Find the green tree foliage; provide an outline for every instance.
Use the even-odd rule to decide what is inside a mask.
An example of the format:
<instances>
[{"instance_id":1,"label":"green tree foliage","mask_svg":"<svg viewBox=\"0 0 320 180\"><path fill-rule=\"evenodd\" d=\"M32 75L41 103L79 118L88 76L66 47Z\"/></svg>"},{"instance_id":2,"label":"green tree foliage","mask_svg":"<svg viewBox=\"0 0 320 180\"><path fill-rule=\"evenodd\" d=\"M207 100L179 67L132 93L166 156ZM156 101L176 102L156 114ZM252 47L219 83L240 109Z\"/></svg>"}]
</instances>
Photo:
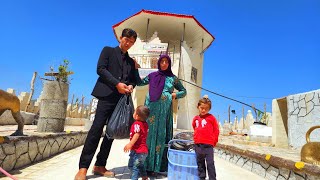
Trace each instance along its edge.
<instances>
[{"instance_id":1,"label":"green tree foliage","mask_svg":"<svg viewBox=\"0 0 320 180\"><path fill-rule=\"evenodd\" d=\"M65 82L69 82L68 76L72 74L74 74L74 72L68 70L69 61L66 59L64 59L63 62L63 64L60 64L59 68L58 66L58 75L56 76L56 80L58 81Z\"/></svg>"}]
</instances>

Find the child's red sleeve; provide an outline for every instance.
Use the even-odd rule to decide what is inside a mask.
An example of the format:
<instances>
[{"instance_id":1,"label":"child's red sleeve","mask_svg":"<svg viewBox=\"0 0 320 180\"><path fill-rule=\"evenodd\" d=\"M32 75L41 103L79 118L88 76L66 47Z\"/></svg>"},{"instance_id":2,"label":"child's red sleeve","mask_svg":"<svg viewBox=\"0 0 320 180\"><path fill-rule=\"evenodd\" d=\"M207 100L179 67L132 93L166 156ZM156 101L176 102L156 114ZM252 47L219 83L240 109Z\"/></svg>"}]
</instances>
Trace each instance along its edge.
<instances>
[{"instance_id":1,"label":"child's red sleeve","mask_svg":"<svg viewBox=\"0 0 320 180\"><path fill-rule=\"evenodd\" d=\"M217 121L215 117L213 116L212 115L213 127L214 133L213 131L215 139L215 145L218 141L218 137L220 132L219 131L219 126Z\"/></svg>"},{"instance_id":2,"label":"child's red sleeve","mask_svg":"<svg viewBox=\"0 0 320 180\"><path fill-rule=\"evenodd\" d=\"M192 126L194 130L195 127L195 120L196 116L195 116L192 121Z\"/></svg>"}]
</instances>

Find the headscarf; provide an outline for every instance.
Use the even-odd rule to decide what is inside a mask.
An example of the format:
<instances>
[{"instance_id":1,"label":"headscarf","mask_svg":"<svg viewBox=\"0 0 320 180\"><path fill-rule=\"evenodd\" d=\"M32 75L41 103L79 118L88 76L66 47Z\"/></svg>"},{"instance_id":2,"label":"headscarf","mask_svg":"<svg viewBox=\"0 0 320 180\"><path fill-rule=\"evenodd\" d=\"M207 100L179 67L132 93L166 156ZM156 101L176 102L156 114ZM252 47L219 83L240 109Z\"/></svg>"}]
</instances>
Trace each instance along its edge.
<instances>
[{"instance_id":1,"label":"headscarf","mask_svg":"<svg viewBox=\"0 0 320 180\"><path fill-rule=\"evenodd\" d=\"M174 76L171 69L171 59L168 55L164 54L159 57L157 65L158 65L158 71L151 73L148 75L149 79L149 91L150 101L153 101L151 102L157 101L160 97L164 88L165 80L167 76L172 77ZM160 63L163 58L167 58L168 60L168 67L165 71L161 70Z\"/></svg>"}]
</instances>

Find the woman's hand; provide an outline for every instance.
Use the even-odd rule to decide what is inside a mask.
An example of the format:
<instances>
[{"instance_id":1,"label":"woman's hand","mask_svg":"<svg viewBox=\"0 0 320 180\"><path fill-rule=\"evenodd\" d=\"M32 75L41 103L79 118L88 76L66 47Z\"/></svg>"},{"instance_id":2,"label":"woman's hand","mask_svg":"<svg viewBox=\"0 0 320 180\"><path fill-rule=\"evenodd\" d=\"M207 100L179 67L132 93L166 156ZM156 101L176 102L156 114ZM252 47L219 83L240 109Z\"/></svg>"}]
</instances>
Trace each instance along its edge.
<instances>
[{"instance_id":1,"label":"woman's hand","mask_svg":"<svg viewBox=\"0 0 320 180\"><path fill-rule=\"evenodd\" d=\"M172 99L176 99L176 93L172 93Z\"/></svg>"},{"instance_id":2,"label":"woman's hand","mask_svg":"<svg viewBox=\"0 0 320 180\"><path fill-rule=\"evenodd\" d=\"M135 69L141 68L140 63L139 65L135 58L133 58L133 60L135 64Z\"/></svg>"}]
</instances>

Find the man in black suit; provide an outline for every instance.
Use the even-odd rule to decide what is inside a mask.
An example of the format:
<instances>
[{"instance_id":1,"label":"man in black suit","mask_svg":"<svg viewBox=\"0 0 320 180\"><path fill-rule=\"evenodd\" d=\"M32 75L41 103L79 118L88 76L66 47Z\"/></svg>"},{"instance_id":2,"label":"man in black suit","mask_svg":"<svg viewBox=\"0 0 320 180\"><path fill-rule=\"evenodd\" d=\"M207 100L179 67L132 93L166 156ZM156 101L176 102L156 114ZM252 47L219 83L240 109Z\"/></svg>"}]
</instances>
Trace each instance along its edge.
<instances>
[{"instance_id":1,"label":"man in black suit","mask_svg":"<svg viewBox=\"0 0 320 180\"><path fill-rule=\"evenodd\" d=\"M136 83L135 76L135 65L137 65L133 59L129 56L127 50L136 42L137 34L133 29L124 29L120 38L120 45L114 48L110 47L104 47L99 58L97 68L97 73L99 77L93 90L92 95L98 99L98 102L95 117L92 126L89 131L81 155L79 165L79 170L75 177L75 180L86 180L86 174L97 148L102 132L107 120L111 115L117 103L122 95L127 93L131 93ZM105 136L104 136L93 170L93 174L110 177L114 177L114 172L110 171L105 168L110 151L113 139L109 139Z\"/></svg>"}]
</instances>

